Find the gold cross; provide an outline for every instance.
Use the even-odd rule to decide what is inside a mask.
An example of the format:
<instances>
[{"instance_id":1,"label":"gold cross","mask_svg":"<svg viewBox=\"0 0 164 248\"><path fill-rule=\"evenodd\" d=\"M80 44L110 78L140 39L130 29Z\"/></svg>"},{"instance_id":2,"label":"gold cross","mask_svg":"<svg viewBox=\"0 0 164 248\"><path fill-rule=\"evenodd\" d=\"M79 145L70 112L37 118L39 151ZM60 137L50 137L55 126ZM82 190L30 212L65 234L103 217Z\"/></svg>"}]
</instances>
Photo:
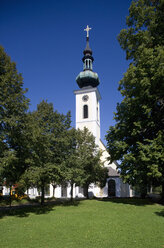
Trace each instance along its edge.
<instances>
[{"instance_id":1,"label":"gold cross","mask_svg":"<svg viewBox=\"0 0 164 248\"><path fill-rule=\"evenodd\" d=\"M83 30L87 32L87 37L89 37L89 31L93 28L91 28L87 25L86 29Z\"/></svg>"}]
</instances>

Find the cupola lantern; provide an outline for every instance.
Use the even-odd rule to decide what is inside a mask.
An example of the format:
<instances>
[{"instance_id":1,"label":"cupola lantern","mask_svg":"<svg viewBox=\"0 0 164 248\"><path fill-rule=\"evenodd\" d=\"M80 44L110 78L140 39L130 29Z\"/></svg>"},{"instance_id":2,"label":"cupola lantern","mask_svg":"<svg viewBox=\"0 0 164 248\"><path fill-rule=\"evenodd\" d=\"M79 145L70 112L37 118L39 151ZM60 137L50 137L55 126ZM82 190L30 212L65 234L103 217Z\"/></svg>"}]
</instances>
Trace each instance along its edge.
<instances>
[{"instance_id":1,"label":"cupola lantern","mask_svg":"<svg viewBox=\"0 0 164 248\"><path fill-rule=\"evenodd\" d=\"M89 31L92 29L87 25L86 29L83 30L87 32L86 41L86 47L84 51L83 52L84 55L82 59L83 63L83 71L79 73L79 74L76 79L76 81L79 87L81 88L90 86L91 87L97 87L99 85L99 81L98 74L92 71L93 70L93 66L92 66L94 59L92 55L92 51L89 45Z\"/></svg>"}]
</instances>

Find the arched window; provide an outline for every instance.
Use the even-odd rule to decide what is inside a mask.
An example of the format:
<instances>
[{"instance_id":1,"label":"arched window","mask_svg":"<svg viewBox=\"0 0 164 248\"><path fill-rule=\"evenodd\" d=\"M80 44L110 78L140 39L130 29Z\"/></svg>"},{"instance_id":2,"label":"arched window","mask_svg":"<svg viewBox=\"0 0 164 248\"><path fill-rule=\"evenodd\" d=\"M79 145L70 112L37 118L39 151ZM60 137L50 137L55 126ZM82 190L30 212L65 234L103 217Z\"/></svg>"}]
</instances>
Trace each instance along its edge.
<instances>
[{"instance_id":1,"label":"arched window","mask_svg":"<svg viewBox=\"0 0 164 248\"><path fill-rule=\"evenodd\" d=\"M89 69L92 70L92 62L89 58Z\"/></svg>"},{"instance_id":2,"label":"arched window","mask_svg":"<svg viewBox=\"0 0 164 248\"><path fill-rule=\"evenodd\" d=\"M92 63L91 59L85 59L83 66L84 71L85 70L88 69L92 70Z\"/></svg>"},{"instance_id":3,"label":"arched window","mask_svg":"<svg viewBox=\"0 0 164 248\"><path fill-rule=\"evenodd\" d=\"M88 67L88 60L86 60L86 70Z\"/></svg>"},{"instance_id":4,"label":"arched window","mask_svg":"<svg viewBox=\"0 0 164 248\"><path fill-rule=\"evenodd\" d=\"M83 118L88 118L88 105L84 105L83 108Z\"/></svg>"},{"instance_id":5,"label":"arched window","mask_svg":"<svg viewBox=\"0 0 164 248\"><path fill-rule=\"evenodd\" d=\"M115 180L111 179L108 181L108 197L115 197L116 195L116 185Z\"/></svg>"}]
</instances>

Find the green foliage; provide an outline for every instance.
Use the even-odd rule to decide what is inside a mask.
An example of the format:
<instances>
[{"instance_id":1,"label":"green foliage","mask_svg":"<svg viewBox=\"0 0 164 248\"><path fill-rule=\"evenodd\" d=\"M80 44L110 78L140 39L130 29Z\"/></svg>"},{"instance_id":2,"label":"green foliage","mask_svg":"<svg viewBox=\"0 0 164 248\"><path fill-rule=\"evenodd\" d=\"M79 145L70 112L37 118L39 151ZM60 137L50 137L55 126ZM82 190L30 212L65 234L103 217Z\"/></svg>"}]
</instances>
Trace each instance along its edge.
<instances>
[{"instance_id":1,"label":"green foliage","mask_svg":"<svg viewBox=\"0 0 164 248\"><path fill-rule=\"evenodd\" d=\"M129 9L129 15L126 20L127 27L129 28L121 30L121 31L118 37L119 42L121 46L126 52L127 59L132 59L137 60L142 52L143 48L154 48L157 46L163 46L164 42L164 28L163 24L164 20L164 0L135 0L137 1L132 1L131 5Z\"/></svg>"},{"instance_id":2,"label":"green foliage","mask_svg":"<svg viewBox=\"0 0 164 248\"><path fill-rule=\"evenodd\" d=\"M73 198L73 184L80 185L83 177L83 168L81 165L81 158L79 157L78 148L78 134L76 129L72 128L67 133L65 137L66 147L66 154L65 159L62 164L63 177L65 182L69 182L71 186L71 198Z\"/></svg>"},{"instance_id":3,"label":"green foliage","mask_svg":"<svg viewBox=\"0 0 164 248\"><path fill-rule=\"evenodd\" d=\"M83 175L82 184L80 185L85 185L89 186L90 183L96 182L96 171L99 166L101 166L100 155L97 145L95 143L95 139L93 135L91 134L87 128L85 128L82 130L78 129L77 132L77 150L80 160L79 162L84 171Z\"/></svg>"},{"instance_id":4,"label":"green foliage","mask_svg":"<svg viewBox=\"0 0 164 248\"><path fill-rule=\"evenodd\" d=\"M28 167L24 174L22 178L26 185L40 187L42 192L42 204L44 201L44 194L45 186L51 182L58 183L62 181L61 165L65 157L65 135L67 131L70 126L70 112L66 116L58 113L58 112L53 110L53 105L44 101L37 105L37 110L27 115L26 126L27 124L26 134L27 148L27 156L26 163Z\"/></svg>"},{"instance_id":5,"label":"green foliage","mask_svg":"<svg viewBox=\"0 0 164 248\"><path fill-rule=\"evenodd\" d=\"M0 151L0 180L5 180L7 185L17 183L21 191L24 191L30 187L36 187L41 189L42 195L42 204L44 201L44 194L45 188L50 182L55 187L67 182L78 185L88 185L93 182L97 183L100 181L102 185L106 178L106 171L102 166L100 160L101 154L95 144L95 140L92 134L86 128L82 131L73 129L69 130L70 126L70 112L66 115L60 114L53 109L53 105L43 101L37 106L37 110L32 112L27 113L28 105L29 100L25 96L26 91L23 90L23 81L21 75L17 72L15 63L11 62L9 57L5 53L2 47L0 47Z\"/></svg>"},{"instance_id":6,"label":"green foliage","mask_svg":"<svg viewBox=\"0 0 164 248\"><path fill-rule=\"evenodd\" d=\"M21 75L17 71L15 62L11 62L10 57L5 53L3 48L0 45L0 152L0 176L1 180L5 178L8 184L11 180L13 184L17 181L24 170L24 149L23 145L24 137L24 129L25 123L24 121L26 112L28 108L28 104L29 100L24 96L27 90L23 90L23 80Z\"/></svg>"},{"instance_id":7,"label":"green foliage","mask_svg":"<svg viewBox=\"0 0 164 248\"><path fill-rule=\"evenodd\" d=\"M103 162L101 160L101 156L102 154L98 147L95 143L95 137L91 134L87 128L82 129L84 130L77 129L77 151L80 161L78 162L83 169L83 173L81 182L81 186L82 184L86 190L86 195L88 198L88 188L91 183L99 184L103 187L106 181L107 175L107 170L104 166Z\"/></svg>"},{"instance_id":8,"label":"green foliage","mask_svg":"<svg viewBox=\"0 0 164 248\"><path fill-rule=\"evenodd\" d=\"M108 150L111 155L110 161L121 160L120 168L122 176L125 181L135 185L139 185L146 190L147 185L156 184L160 184L164 185L164 149L163 143L164 131L164 47L164 1L139 0L132 2L127 19L128 28L121 31L118 37L121 46L126 52L127 59L132 59L129 67L119 85L119 90L124 98L122 102L117 105L117 111L115 114L116 125L110 128L106 137L108 145ZM164 195L164 186L163 187L163 197Z\"/></svg>"},{"instance_id":9,"label":"green foliage","mask_svg":"<svg viewBox=\"0 0 164 248\"><path fill-rule=\"evenodd\" d=\"M70 182L72 188L74 183L75 184L80 186L83 186L86 190L86 195L88 198L88 188L91 183L99 183L103 187L106 182L107 175L107 171L100 159L102 155L97 146L95 143L95 139L93 135L89 132L89 131L86 127L82 130L78 129L79 130L73 129L69 130L66 137L67 141L67 155L65 160L63 163L64 168L63 169L65 176L66 181ZM72 193L71 196L73 196ZM71 191L72 192L73 188Z\"/></svg>"}]
</instances>

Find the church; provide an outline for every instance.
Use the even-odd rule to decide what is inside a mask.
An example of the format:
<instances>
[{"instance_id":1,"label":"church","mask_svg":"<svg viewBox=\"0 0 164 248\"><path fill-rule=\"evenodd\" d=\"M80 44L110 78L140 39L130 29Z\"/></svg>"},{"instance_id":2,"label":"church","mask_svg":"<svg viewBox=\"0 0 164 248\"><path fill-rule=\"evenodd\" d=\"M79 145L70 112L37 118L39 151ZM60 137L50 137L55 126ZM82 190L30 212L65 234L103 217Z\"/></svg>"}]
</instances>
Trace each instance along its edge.
<instances>
[{"instance_id":1,"label":"church","mask_svg":"<svg viewBox=\"0 0 164 248\"><path fill-rule=\"evenodd\" d=\"M113 163L109 165L108 157L110 156L106 149L106 148L101 139L100 134L100 104L101 96L98 87L100 83L98 75L96 72L93 72L93 63L94 59L92 55L92 51L89 45L89 31L92 29L87 25L86 29L83 30L87 32L86 41L86 47L83 53L84 55L82 59L83 63L83 71L79 73L76 79L77 84L80 89L74 91L76 99L76 128L82 129L86 126L95 137L95 141L99 148L103 152L101 159L104 164L104 166L108 168L108 178L106 184L106 186L102 189L95 185L94 184L90 185L89 191L91 196L100 197L128 197L132 196L132 191L129 185L123 183L117 170L117 162L113 162Z\"/></svg>"},{"instance_id":2,"label":"church","mask_svg":"<svg viewBox=\"0 0 164 248\"><path fill-rule=\"evenodd\" d=\"M93 63L94 59L92 55L92 51L89 44L89 32L91 29L87 24L87 28L83 30L87 32L86 41L86 47L83 52L83 59L82 57L83 65L83 71L79 73L76 79L77 85L80 88L74 91L75 98L76 112L76 129L83 129L85 126L94 135L96 144L102 152L102 156L101 159L104 164L104 166L108 168L108 178L105 186L102 190L96 184L91 184L89 187L89 197L132 197L132 191L129 184L124 184L117 170L117 162L113 162L112 164L109 164L108 157L110 156L107 151L105 146L101 140L100 135L100 104L101 96L98 87L100 83L98 75L96 72L93 72ZM54 193L53 185L49 185L45 191L45 197L67 198L71 198L71 187L68 182L68 186L57 186ZM74 185L73 192L73 197L85 197L83 188ZM35 188L30 188L27 193L29 197L34 198L40 195L40 192ZM3 194L8 194L9 188L8 190L5 186Z\"/></svg>"}]
</instances>

